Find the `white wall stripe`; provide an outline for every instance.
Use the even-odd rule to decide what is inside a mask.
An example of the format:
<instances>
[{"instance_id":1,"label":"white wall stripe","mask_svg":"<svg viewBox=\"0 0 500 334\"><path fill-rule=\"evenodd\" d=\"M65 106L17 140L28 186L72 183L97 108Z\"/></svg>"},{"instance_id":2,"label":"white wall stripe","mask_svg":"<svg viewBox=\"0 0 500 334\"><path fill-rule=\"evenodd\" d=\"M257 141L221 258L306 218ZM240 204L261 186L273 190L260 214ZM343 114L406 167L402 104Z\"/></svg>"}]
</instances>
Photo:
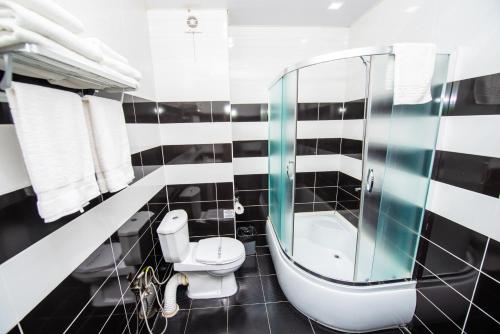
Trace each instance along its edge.
<instances>
[{"instance_id":1,"label":"white wall stripe","mask_svg":"<svg viewBox=\"0 0 500 334\"><path fill-rule=\"evenodd\" d=\"M22 154L21 150L15 131L14 125L6 124L8 125L0 125L0 156L2 160L0 164L0 195L8 193L31 185Z\"/></svg>"},{"instance_id":2,"label":"white wall stripe","mask_svg":"<svg viewBox=\"0 0 500 334\"><path fill-rule=\"evenodd\" d=\"M268 174L268 157L250 157L248 158L233 158L233 164L234 174L237 175L262 174Z\"/></svg>"},{"instance_id":3,"label":"white wall stripe","mask_svg":"<svg viewBox=\"0 0 500 334\"><path fill-rule=\"evenodd\" d=\"M331 155L320 155L298 156L296 158L296 172L303 172L326 171L335 171L339 170L341 156L337 154L333 154Z\"/></svg>"},{"instance_id":4,"label":"white wall stripe","mask_svg":"<svg viewBox=\"0 0 500 334\"><path fill-rule=\"evenodd\" d=\"M319 121L297 121L297 139L320 138L340 138L342 135L342 120L323 120Z\"/></svg>"},{"instance_id":5,"label":"white wall stripe","mask_svg":"<svg viewBox=\"0 0 500 334\"><path fill-rule=\"evenodd\" d=\"M437 145L437 150L449 151L461 153L479 155L500 158L500 133L499 129L500 121L500 115L483 115L479 116L445 116L441 118L440 126Z\"/></svg>"},{"instance_id":6,"label":"white wall stripe","mask_svg":"<svg viewBox=\"0 0 500 334\"><path fill-rule=\"evenodd\" d=\"M198 144L229 143L232 141L232 130L230 122L211 122L207 123L182 123L160 124L160 129L161 145L175 145Z\"/></svg>"},{"instance_id":7,"label":"white wall stripe","mask_svg":"<svg viewBox=\"0 0 500 334\"><path fill-rule=\"evenodd\" d=\"M352 158L348 156L342 155L340 155L340 166L339 170L345 174L346 174L350 176L359 180L361 180L362 172L362 161L358 159Z\"/></svg>"},{"instance_id":8,"label":"white wall stripe","mask_svg":"<svg viewBox=\"0 0 500 334\"><path fill-rule=\"evenodd\" d=\"M132 154L156 147L161 145L159 130L159 124L126 124L131 152Z\"/></svg>"},{"instance_id":9,"label":"white wall stripe","mask_svg":"<svg viewBox=\"0 0 500 334\"><path fill-rule=\"evenodd\" d=\"M452 221L496 240L500 242L500 199L485 195L433 180L431 180L429 190L426 207L427 209Z\"/></svg>"},{"instance_id":10,"label":"white wall stripe","mask_svg":"<svg viewBox=\"0 0 500 334\"><path fill-rule=\"evenodd\" d=\"M0 302L0 332L6 332L24 317L93 252L100 245L164 186L163 170L160 168L77 218L32 245L0 265L0 276L6 289L1 297L11 302ZM14 287L22 287L24 293L19 293Z\"/></svg>"},{"instance_id":11,"label":"white wall stripe","mask_svg":"<svg viewBox=\"0 0 500 334\"><path fill-rule=\"evenodd\" d=\"M205 164L191 164L169 165L165 165L163 168L165 180L165 184L182 184L201 183L224 182L233 182L233 163L209 163Z\"/></svg>"},{"instance_id":12,"label":"white wall stripe","mask_svg":"<svg viewBox=\"0 0 500 334\"><path fill-rule=\"evenodd\" d=\"M268 140L268 122L232 122L232 141L257 140Z\"/></svg>"},{"instance_id":13,"label":"white wall stripe","mask_svg":"<svg viewBox=\"0 0 500 334\"><path fill-rule=\"evenodd\" d=\"M342 138L345 138L357 140L362 140L363 138L364 120L362 119L356 119L352 120L343 120L342 129Z\"/></svg>"}]
</instances>

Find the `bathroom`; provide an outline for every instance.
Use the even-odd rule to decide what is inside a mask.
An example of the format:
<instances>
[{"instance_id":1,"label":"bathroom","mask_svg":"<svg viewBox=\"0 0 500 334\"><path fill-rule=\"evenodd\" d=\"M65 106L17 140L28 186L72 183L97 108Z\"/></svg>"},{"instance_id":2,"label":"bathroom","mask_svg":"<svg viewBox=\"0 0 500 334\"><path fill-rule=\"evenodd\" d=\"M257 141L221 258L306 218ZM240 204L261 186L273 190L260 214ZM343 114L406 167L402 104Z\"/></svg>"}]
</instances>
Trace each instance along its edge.
<instances>
[{"instance_id":1,"label":"bathroom","mask_svg":"<svg viewBox=\"0 0 500 334\"><path fill-rule=\"evenodd\" d=\"M0 333L18 334L45 333L311 333L500 333L500 124L500 2L496 0L251 0L86 0L5 0L0 3L0 184Z\"/></svg>"}]
</instances>

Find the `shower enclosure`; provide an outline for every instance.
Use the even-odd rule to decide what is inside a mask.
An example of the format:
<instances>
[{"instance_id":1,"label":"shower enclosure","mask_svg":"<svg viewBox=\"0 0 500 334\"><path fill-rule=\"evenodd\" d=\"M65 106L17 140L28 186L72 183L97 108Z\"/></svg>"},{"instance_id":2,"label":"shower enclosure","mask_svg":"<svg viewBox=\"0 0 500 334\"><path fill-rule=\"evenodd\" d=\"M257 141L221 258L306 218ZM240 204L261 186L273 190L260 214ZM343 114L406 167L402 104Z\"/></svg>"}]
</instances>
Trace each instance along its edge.
<instances>
[{"instance_id":1,"label":"shower enclosure","mask_svg":"<svg viewBox=\"0 0 500 334\"><path fill-rule=\"evenodd\" d=\"M431 88L432 100L426 104L410 105L393 105L394 54L391 47L346 50L313 58L285 69L269 89L269 219L267 225L267 237L280 284L289 301L303 313L327 326L344 331L362 332L404 325L412 319L416 300L415 284L412 275L427 196L448 67L448 55L437 54ZM307 120L298 122L298 117Z\"/></svg>"}]
</instances>

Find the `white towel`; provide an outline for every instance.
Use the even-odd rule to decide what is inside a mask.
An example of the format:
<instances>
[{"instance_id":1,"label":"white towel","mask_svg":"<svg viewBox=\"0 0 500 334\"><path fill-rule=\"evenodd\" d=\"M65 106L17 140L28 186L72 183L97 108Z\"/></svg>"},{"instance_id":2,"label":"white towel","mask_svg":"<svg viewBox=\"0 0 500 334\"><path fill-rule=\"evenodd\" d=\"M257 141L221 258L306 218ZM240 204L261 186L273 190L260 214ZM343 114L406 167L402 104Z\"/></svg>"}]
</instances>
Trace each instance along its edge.
<instances>
[{"instance_id":1,"label":"white towel","mask_svg":"<svg viewBox=\"0 0 500 334\"><path fill-rule=\"evenodd\" d=\"M114 100L93 96L85 96L83 100L89 128L89 133L91 137L91 144L93 148L94 160L98 185L102 193L107 192L115 192L124 188L133 180L134 174L131 162L131 156L123 109L121 103Z\"/></svg>"},{"instance_id":2,"label":"white towel","mask_svg":"<svg viewBox=\"0 0 500 334\"><path fill-rule=\"evenodd\" d=\"M102 60L101 63L102 64L121 73L126 76L130 77L136 80L141 80L142 76L140 72L136 69L125 63L116 60L116 59L109 57L105 55Z\"/></svg>"},{"instance_id":3,"label":"white towel","mask_svg":"<svg viewBox=\"0 0 500 334\"><path fill-rule=\"evenodd\" d=\"M98 47L61 26L46 18L9 0L0 0L0 22L5 23L11 26L16 25L26 30L34 32L47 38L73 51L98 62L102 61L104 55Z\"/></svg>"},{"instance_id":4,"label":"white towel","mask_svg":"<svg viewBox=\"0 0 500 334\"><path fill-rule=\"evenodd\" d=\"M113 58L120 62L128 64L128 60L122 55L110 47L99 39L94 37L90 37L85 39L97 47L101 49L102 53L106 56Z\"/></svg>"},{"instance_id":5,"label":"white towel","mask_svg":"<svg viewBox=\"0 0 500 334\"><path fill-rule=\"evenodd\" d=\"M16 2L24 7L33 11L51 20L74 33L79 34L84 32L84 26L81 21L69 12L51 0L16 0Z\"/></svg>"},{"instance_id":6,"label":"white towel","mask_svg":"<svg viewBox=\"0 0 500 334\"><path fill-rule=\"evenodd\" d=\"M436 49L435 44L413 43L394 44L393 51L395 56L394 69L394 105L408 104L409 105L426 103L432 100L431 91L431 86L435 63Z\"/></svg>"},{"instance_id":7,"label":"white towel","mask_svg":"<svg viewBox=\"0 0 500 334\"><path fill-rule=\"evenodd\" d=\"M64 216L81 210L92 199L99 195L99 190L96 182L93 162L81 99L78 95L73 93L39 86L13 82L11 88L6 91L14 122L17 136L20 144L27 169L33 188L37 196L37 204L39 213L46 223L54 221Z\"/></svg>"}]
</instances>

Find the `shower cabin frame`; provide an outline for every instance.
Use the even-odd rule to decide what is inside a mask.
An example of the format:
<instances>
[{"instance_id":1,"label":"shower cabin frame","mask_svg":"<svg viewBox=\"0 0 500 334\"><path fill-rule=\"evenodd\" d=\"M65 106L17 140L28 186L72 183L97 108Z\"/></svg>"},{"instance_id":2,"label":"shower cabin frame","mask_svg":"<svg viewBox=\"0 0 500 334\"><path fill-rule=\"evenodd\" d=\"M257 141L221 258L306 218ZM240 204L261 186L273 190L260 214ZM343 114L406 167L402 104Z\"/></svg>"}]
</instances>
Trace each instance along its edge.
<instances>
[{"instance_id":1,"label":"shower cabin frame","mask_svg":"<svg viewBox=\"0 0 500 334\"><path fill-rule=\"evenodd\" d=\"M309 317L329 327L339 330L350 332L363 332L391 328L403 325L411 321L415 310L416 302L416 282L410 278L378 281L369 281L353 280L359 274L356 267L352 281L343 281L321 275L296 262L290 254L292 250L287 249L279 240L272 222L271 211L266 226L266 234L270 250L275 266L279 283L288 300L299 310ZM372 87L370 62L365 62L365 57L384 55L393 55L393 48L390 46L350 49L318 56L297 63L284 69L270 85L272 87L288 74L296 72L295 82L298 86L298 70L315 65L339 60L343 60L360 57L366 65L366 81L367 103L365 108L366 122L370 116L372 104ZM289 176L288 170L293 168L291 202L293 206L294 198L296 165L294 159L293 163L287 162L285 166L281 165L282 171L285 167ZM363 159L361 187L365 188L367 181L365 177L366 167ZM296 127L297 117L298 88L295 90L296 102L294 108ZM363 199L361 195L361 208L359 229L363 229L362 217ZM296 136L293 145L293 153L296 158ZM269 151L269 168L271 168L271 145ZM294 230L293 223L290 237L293 245L293 234ZM363 155L367 155L367 148L363 144ZM367 127L365 123L363 136L366 136ZM442 102L439 107L439 118L441 114ZM357 249L356 258L357 263L359 254ZM444 84L441 94L442 99L444 92ZM358 235L357 248L360 241ZM271 197L271 182L269 192ZM269 169L270 176L273 171ZM283 97L283 87L281 87Z\"/></svg>"}]
</instances>

